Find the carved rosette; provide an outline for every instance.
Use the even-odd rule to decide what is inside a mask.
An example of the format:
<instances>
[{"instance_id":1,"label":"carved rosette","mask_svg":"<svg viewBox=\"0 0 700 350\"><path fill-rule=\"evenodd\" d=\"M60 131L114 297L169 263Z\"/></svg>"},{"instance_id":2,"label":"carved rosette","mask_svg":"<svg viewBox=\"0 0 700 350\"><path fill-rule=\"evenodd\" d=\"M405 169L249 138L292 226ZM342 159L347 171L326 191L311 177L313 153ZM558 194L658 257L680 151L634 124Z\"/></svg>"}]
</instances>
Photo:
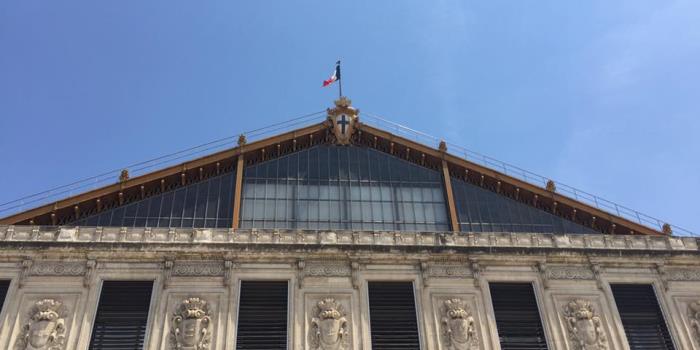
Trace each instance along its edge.
<instances>
[{"instance_id":1,"label":"carved rosette","mask_svg":"<svg viewBox=\"0 0 700 350\"><path fill-rule=\"evenodd\" d=\"M339 350L348 349L349 329L348 321L346 315L343 305L332 298L325 298L317 302L312 311L313 316L309 333L309 344L311 349L318 350Z\"/></svg>"},{"instance_id":2,"label":"carved rosette","mask_svg":"<svg viewBox=\"0 0 700 350\"><path fill-rule=\"evenodd\" d=\"M29 319L23 327L19 337L15 345L15 349L20 350L64 350L65 334L66 330L64 317L65 311L63 305L60 301L53 299L44 299L36 302L32 307L30 311Z\"/></svg>"},{"instance_id":3,"label":"carved rosette","mask_svg":"<svg viewBox=\"0 0 700 350\"><path fill-rule=\"evenodd\" d=\"M211 337L210 324L211 326L211 319L209 315L209 308L205 300L197 297L191 297L183 300L177 307L172 319L171 334L170 341L173 349L184 350L204 350L209 349Z\"/></svg>"},{"instance_id":4,"label":"carved rosette","mask_svg":"<svg viewBox=\"0 0 700 350\"><path fill-rule=\"evenodd\" d=\"M695 300L697 301L691 302L688 306L688 312L689 322L692 329L695 337L698 342L700 342L700 300Z\"/></svg>"},{"instance_id":5,"label":"carved rosette","mask_svg":"<svg viewBox=\"0 0 700 350\"><path fill-rule=\"evenodd\" d=\"M479 348L479 340L476 332L475 321L471 313L469 308L463 300L459 298L451 298L443 301L441 309L442 319L441 317L442 338L444 347L449 350L471 350Z\"/></svg>"},{"instance_id":6,"label":"carved rosette","mask_svg":"<svg viewBox=\"0 0 700 350\"><path fill-rule=\"evenodd\" d=\"M570 340L571 340L573 349L580 350L603 350L607 349L607 341L600 318L596 313L591 302L585 299L573 299L564 306L564 315Z\"/></svg>"}]
</instances>

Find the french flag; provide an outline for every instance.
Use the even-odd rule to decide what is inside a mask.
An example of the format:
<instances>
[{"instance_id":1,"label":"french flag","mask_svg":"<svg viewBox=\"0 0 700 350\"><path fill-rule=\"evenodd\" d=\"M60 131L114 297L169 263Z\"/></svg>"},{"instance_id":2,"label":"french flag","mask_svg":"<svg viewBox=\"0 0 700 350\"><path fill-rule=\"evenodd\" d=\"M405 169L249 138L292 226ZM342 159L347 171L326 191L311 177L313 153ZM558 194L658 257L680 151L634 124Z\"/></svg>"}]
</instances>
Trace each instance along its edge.
<instances>
[{"instance_id":1,"label":"french flag","mask_svg":"<svg viewBox=\"0 0 700 350\"><path fill-rule=\"evenodd\" d=\"M330 85L336 81L340 80L341 76L340 71L340 61L338 61L337 60L335 69L332 75L329 79L323 81L323 87L329 86Z\"/></svg>"}]
</instances>

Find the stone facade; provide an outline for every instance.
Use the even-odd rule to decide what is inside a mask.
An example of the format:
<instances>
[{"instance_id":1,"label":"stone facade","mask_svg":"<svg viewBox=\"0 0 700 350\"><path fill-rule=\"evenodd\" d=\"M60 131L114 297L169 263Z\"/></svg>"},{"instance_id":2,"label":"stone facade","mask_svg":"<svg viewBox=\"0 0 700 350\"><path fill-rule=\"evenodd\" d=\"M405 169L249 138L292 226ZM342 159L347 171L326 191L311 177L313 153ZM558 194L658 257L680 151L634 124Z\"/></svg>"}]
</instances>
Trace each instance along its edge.
<instances>
[{"instance_id":1,"label":"stone facade","mask_svg":"<svg viewBox=\"0 0 700 350\"><path fill-rule=\"evenodd\" d=\"M489 282L519 281L533 284L550 349L629 349L609 283L643 283L653 285L677 350L700 348L700 258L697 238L650 236L379 232L200 229L186 229L0 226L0 279L12 280L0 317L0 349L87 349L103 280L154 280L145 349L231 350L235 348L239 285L241 280L289 280L289 349L371 349L367 281L413 281L422 349L500 349L490 298Z\"/></svg>"}]
</instances>

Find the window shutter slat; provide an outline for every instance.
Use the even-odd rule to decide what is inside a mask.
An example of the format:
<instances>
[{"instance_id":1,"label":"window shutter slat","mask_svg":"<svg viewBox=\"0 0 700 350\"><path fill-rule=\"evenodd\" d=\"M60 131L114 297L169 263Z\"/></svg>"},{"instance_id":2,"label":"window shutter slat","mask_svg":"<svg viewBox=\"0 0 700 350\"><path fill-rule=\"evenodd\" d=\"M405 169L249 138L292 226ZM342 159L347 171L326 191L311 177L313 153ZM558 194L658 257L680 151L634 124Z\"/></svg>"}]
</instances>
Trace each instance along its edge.
<instances>
[{"instance_id":1,"label":"window shutter slat","mask_svg":"<svg viewBox=\"0 0 700 350\"><path fill-rule=\"evenodd\" d=\"M104 281L92 333L89 350L134 350L143 348L153 283L152 281Z\"/></svg>"},{"instance_id":2,"label":"window shutter slat","mask_svg":"<svg viewBox=\"0 0 700 350\"><path fill-rule=\"evenodd\" d=\"M420 349L413 285L411 282L368 282L372 349L377 350L402 349Z\"/></svg>"},{"instance_id":3,"label":"window shutter slat","mask_svg":"<svg viewBox=\"0 0 700 350\"><path fill-rule=\"evenodd\" d=\"M287 349L287 341L288 283L284 281L241 281L240 298L238 312L238 320L236 349Z\"/></svg>"},{"instance_id":4,"label":"window shutter slat","mask_svg":"<svg viewBox=\"0 0 700 350\"><path fill-rule=\"evenodd\" d=\"M618 284L612 284L611 288L623 325L627 338L631 350L667 350L674 349L673 343L662 314L654 291L652 285Z\"/></svg>"},{"instance_id":5,"label":"window shutter slat","mask_svg":"<svg viewBox=\"0 0 700 350\"><path fill-rule=\"evenodd\" d=\"M538 308L532 285L528 283L490 283L490 289L500 343L502 350L530 349L535 350L547 350L547 346Z\"/></svg>"}]
</instances>

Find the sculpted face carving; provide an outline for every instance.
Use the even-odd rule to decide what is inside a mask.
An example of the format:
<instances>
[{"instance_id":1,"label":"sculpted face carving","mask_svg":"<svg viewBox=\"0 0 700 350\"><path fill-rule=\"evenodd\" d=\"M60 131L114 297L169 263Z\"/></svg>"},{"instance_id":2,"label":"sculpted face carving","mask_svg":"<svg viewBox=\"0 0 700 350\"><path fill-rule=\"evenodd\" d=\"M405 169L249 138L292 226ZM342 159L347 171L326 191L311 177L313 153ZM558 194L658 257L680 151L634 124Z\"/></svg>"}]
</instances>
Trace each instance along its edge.
<instances>
[{"instance_id":1,"label":"sculpted face carving","mask_svg":"<svg viewBox=\"0 0 700 350\"><path fill-rule=\"evenodd\" d=\"M694 330L696 339L700 342L700 300L693 302L689 304L688 314L690 321L691 328Z\"/></svg>"},{"instance_id":2,"label":"sculpted face carving","mask_svg":"<svg viewBox=\"0 0 700 350\"><path fill-rule=\"evenodd\" d=\"M17 349L26 350L62 350L64 345L65 335L65 322L62 316L63 312L62 302L52 299L43 299L35 303L32 307L29 320L24 326L15 347Z\"/></svg>"},{"instance_id":3,"label":"sculpted face carving","mask_svg":"<svg viewBox=\"0 0 700 350\"><path fill-rule=\"evenodd\" d=\"M204 350L209 349L211 335L209 328L211 320L207 303L204 299L193 297L182 300L172 318L171 342L174 349L191 350Z\"/></svg>"},{"instance_id":4,"label":"sculpted face carving","mask_svg":"<svg viewBox=\"0 0 700 350\"><path fill-rule=\"evenodd\" d=\"M478 349L479 343L475 328L475 322L469 311L469 308L463 300L459 298L452 298L444 301L442 307L442 318L441 323L443 330L443 340L447 349L452 350L457 350Z\"/></svg>"},{"instance_id":5,"label":"sculpted face carving","mask_svg":"<svg viewBox=\"0 0 700 350\"><path fill-rule=\"evenodd\" d=\"M311 321L311 327L309 336L310 344L312 349L329 350L334 350L347 349L348 323L343 306L332 298L326 298L319 301L314 308L312 312L314 316Z\"/></svg>"},{"instance_id":6,"label":"sculpted face carving","mask_svg":"<svg viewBox=\"0 0 700 350\"><path fill-rule=\"evenodd\" d=\"M580 350L603 350L607 349L607 342L605 334L603 331L600 318L596 315L591 302L584 299L574 299L564 306L564 314L569 332L569 336L572 341L574 348Z\"/></svg>"}]
</instances>

